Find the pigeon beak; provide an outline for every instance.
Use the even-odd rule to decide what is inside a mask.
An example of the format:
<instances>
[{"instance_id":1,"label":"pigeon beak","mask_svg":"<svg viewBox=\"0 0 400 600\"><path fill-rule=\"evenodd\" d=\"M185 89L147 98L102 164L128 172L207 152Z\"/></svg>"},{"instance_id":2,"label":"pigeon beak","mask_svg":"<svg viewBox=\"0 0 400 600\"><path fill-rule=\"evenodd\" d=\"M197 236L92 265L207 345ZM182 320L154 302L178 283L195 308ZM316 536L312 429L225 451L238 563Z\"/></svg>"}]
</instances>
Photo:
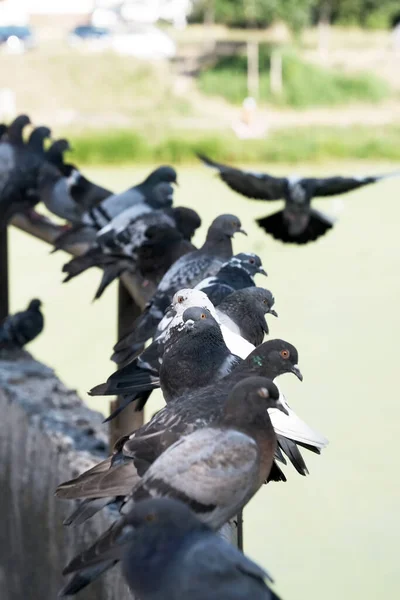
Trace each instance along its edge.
<instances>
[{"instance_id":1,"label":"pigeon beak","mask_svg":"<svg viewBox=\"0 0 400 600\"><path fill-rule=\"evenodd\" d=\"M269 312L269 314L274 315L272 316L278 317L278 313L273 309L270 309Z\"/></svg>"},{"instance_id":2,"label":"pigeon beak","mask_svg":"<svg viewBox=\"0 0 400 600\"><path fill-rule=\"evenodd\" d=\"M291 370L296 376L300 381L303 381L303 376L297 364L295 365L293 365Z\"/></svg>"},{"instance_id":3,"label":"pigeon beak","mask_svg":"<svg viewBox=\"0 0 400 600\"><path fill-rule=\"evenodd\" d=\"M287 415L289 415L289 413L288 411L280 399L278 399L276 403L276 408L282 412Z\"/></svg>"},{"instance_id":4,"label":"pigeon beak","mask_svg":"<svg viewBox=\"0 0 400 600\"><path fill-rule=\"evenodd\" d=\"M268 275L267 273L263 267L259 267L257 272L265 276L269 276Z\"/></svg>"},{"instance_id":5,"label":"pigeon beak","mask_svg":"<svg viewBox=\"0 0 400 600\"><path fill-rule=\"evenodd\" d=\"M240 228L239 230L238 228L238 232L243 234L247 236L248 236L248 235L246 231L244 229Z\"/></svg>"}]
</instances>

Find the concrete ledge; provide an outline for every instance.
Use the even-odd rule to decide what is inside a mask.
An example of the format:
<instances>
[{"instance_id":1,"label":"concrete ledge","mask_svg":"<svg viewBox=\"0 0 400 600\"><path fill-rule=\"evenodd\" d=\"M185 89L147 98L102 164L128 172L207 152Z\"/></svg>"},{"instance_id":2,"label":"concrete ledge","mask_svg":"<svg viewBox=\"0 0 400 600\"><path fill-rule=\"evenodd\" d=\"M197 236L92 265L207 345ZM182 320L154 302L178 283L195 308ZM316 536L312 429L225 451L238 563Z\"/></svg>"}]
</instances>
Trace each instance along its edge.
<instances>
[{"instance_id":1,"label":"concrete ledge","mask_svg":"<svg viewBox=\"0 0 400 600\"><path fill-rule=\"evenodd\" d=\"M5 600L53 600L65 581L61 574L63 567L74 554L94 541L113 522L112 512L104 510L81 527L67 528L62 525L63 520L73 509L73 503L57 500L53 495L58 483L75 476L108 455L107 427L103 426L100 413L89 410L74 392L66 388L51 369L36 361L26 352L7 353L1 352L0 358L0 599ZM132 598L120 575L118 568L114 568L110 573L78 595L80 600L127 600Z\"/></svg>"}]
</instances>

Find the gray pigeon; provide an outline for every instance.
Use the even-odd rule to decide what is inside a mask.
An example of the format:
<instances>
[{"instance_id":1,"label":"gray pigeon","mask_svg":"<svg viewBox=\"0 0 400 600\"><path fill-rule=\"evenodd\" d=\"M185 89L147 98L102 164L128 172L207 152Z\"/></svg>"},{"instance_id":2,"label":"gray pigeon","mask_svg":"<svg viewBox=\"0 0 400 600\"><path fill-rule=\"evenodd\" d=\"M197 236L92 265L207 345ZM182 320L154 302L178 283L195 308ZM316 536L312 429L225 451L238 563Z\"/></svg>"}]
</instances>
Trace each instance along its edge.
<instances>
[{"instance_id":1,"label":"gray pigeon","mask_svg":"<svg viewBox=\"0 0 400 600\"><path fill-rule=\"evenodd\" d=\"M270 472L276 447L276 437L267 409L284 410L278 402L279 393L272 381L261 377L252 377L242 381L233 388L221 407L220 415L211 426L200 429L183 437L161 454L134 489L124 504L122 511L128 513L136 503L145 498L170 497L181 500L192 509L199 519L215 530L219 529L242 509L266 480ZM108 552L103 555L103 551L111 545L117 524L112 526L91 548L73 559L65 569L64 574L78 572L77 580L73 578L63 591L64 596L76 593L99 575L99 563L104 564L101 572L117 563L118 557L111 561ZM78 575L83 571L83 579Z\"/></svg>"},{"instance_id":2,"label":"gray pigeon","mask_svg":"<svg viewBox=\"0 0 400 600\"><path fill-rule=\"evenodd\" d=\"M188 598L196 600L280 600L264 581L273 581L268 574L199 520L191 510L181 501L163 497L142 501L136 504L129 514L117 523L112 535L106 538L106 544L100 556L100 565L104 566L105 561L114 562L121 561L122 571L134 597L143 600L182 600ZM81 563L96 565L96 558L88 551L83 558L69 568L79 567ZM168 553L164 552L167 543Z\"/></svg>"},{"instance_id":3,"label":"gray pigeon","mask_svg":"<svg viewBox=\"0 0 400 600\"><path fill-rule=\"evenodd\" d=\"M259 346L262 342L265 334L269 333L268 326L264 315L271 314L277 317L276 311L272 308L274 304L274 298L270 291L263 288L253 287L236 291L227 296L223 302L217 308L217 312L220 322L255 346Z\"/></svg>"},{"instance_id":4,"label":"gray pigeon","mask_svg":"<svg viewBox=\"0 0 400 600\"><path fill-rule=\"evenodd\" d=\"M163 166L154 171L141 183L119 194L115 194L110 196L104 200L97 206L85 213L82 219L82 224L94 227L97 231L102 230L107 233L108 227L115 229L118 225L118 222L125 223L128 218L131 220L141 215L154 209L165 208L172 205L173 197L173 189L172 184L177 183L177 175L175 169L169 166ZM126 213L128 208L130 212Z\"/></svg>"},{"instance_id":5,"label":"gray pigeon","mask_svg":"<svg viewBox=\"0 0 400 600\"><path fill-rule=\"evenodd\" d=\"M206 293L213 305L218 306L228 295L237 290L255 286L254 276L258 273L268 276L262 265L260 257L252 253L241 253L232 257L223 265L216 275L205 279L198 284L196 288Z\"/></svg>"},{"instance_id":6,"label":"gray pigeon","mask_svg":"<svg viewBox=\"0 0 400 600\"><path fill-rule=\"evenodd\" d=\"M16 213L30 211L40 200L37 188L40 169L45 161L44 140L51 135L50 129L46 127L38 127L32 133L27 144L23 146L18 145L14 147L12 145L0 143L0 175L1 179L0 186L0 228L5 226L10 218ZM8 168L3 168L6 163Z\"/></svg>"},{"instance_id":7,"label":"gray pigeon","mask_svg":"<svg viewBox=\"0 0 400 600\"><path fill-rule=\"evenodd\" d=\"M200 249L186 254L173 264L161 280L153 297L140 317L135 321L133 330L121 339L115 347L112 359L119 364L125 363L143 349L145 342L153 336L159 323L163 317L166 309L170 305L174 293L182 288L188 288L195 287L201 280L218 272L223 263L232 256L232 237L238 232L245 233L241 227L240 221L235 215L220 215L214 220L209 228L205 242Z\"/></svg>"},{"instance_id":8,"label":"gray pigeon","mask_svg":"<svg viewBox=\"0 0 400 600\"><path fill-rule=\"evenodd\" d=\"M334 224L334 219L323 213L312 208L311 202L314 197L327 197L345 193L387 178L400 175L400 171L381 175L345 177L336 176L323 178L281 177L275 177L268 174L240 170L216 162L199 153L199 158L209 167L217 171L221 179L233 190L249 198L266 201L284 200L285 204L283 210L257 220L258 224L269 234L285 243L305 244L314 241L325 234Z\"/></svg>"},{"instance_id":9,"label":"gray pigeon","mask_svg":"<svg viewBox=\"0 0 400 600\"><path fill-rule=\"evenodd\" d=\"M44 319L40 310L41 300L34 299L29 302L28 308L24 311L18 312L14 315L8 316L0 325L0 349L21 348L34 339L42 332L44 325Z\"/></svg>"}]
</instances>

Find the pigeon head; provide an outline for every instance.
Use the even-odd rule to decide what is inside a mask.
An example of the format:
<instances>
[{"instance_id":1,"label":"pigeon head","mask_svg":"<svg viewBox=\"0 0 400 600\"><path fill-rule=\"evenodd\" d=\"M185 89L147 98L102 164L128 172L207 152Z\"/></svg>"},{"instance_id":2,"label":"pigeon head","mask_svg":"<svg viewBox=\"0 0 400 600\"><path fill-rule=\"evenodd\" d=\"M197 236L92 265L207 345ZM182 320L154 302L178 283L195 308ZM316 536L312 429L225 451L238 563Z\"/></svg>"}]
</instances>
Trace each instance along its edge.
<instances>
[{"instance_id":1,"label":"pigeon head","mask_svg":"<svg viewBox=\"0 0 400 600\"><path fill-rule=\"evenodd\" d=\"M63 154L64 153L68 151L72 151L72 147L70 145L69 141L66 139L62 138L62 139L57 140L52 144L48 150L48 155L62 156Z\"/></svg>"},{"instance_id":2,"label":"pigeon head","mask_svg":"<svg viewBox=\"0 0 400 600\"><path fill-rule=\"evenodd\" d=\"M182 315L182 319L185 324L185 329L192 332L196 334L200 331L203 331L213 329L220 331L219 325L211 314L209 310L197 306L195 307L191 307L186 309Z\"/></svg>"},{"instance_id":3,"label":"pigeon head","mask_svg":"<svg viewBox=\"0 0 400 600\"><path fill-rule=\"evenodd\" d=\"M207 240L217 240L227 238L231 238L237 233L243 233L246 235L248 234L242 229L242 225L239 219L233 215L219 215L211 224L208 230L207 236Z\"/></svg>"},{"instance_id":4,"label":"pigeon head","mask_svg":"<svg viewBox=\"0 0 400 600\"><path fill-rule=\"evenodd\" d=\"M38 299L32 299L29 304L28 307L29 310L39 310L42 304L42 302Z\"/></svg>"},{"instance_id":5,"label":"pigeon head","mask_svg":"<svg viewBox=\"0 0 400 600\"><path fill-rule=\"evenodd\" d=\"M250 288L246 288L233 293L239 294L243 299L243 301L247 301L251 307L255 309L258 312L265 314L269 313L277 317L279 315L272 308L275 302L275 300L271 292L265 288L255 287Z\"/></svg>"},{"instance_id":6,"label":"pigeon head","mask_svg":"<svg viewBox=\"0 0 400 600\"><path fill-rule=\"evenodd\" d=\"M199 307L208 310L215 318L215 309L207 295L199 290L191 289L181 289L173 295L172 303L172 307L178 315L184 313L187 308L194 307Z\"/></svg>"},{"instance_id":7,"label":"pigeon head","mask_svg":"<svg viewBox=\"0 0 400 600\"><path fill-rule=\"evenodd\" d=\"M232 266L236 266L245 270L252 278L255 274L259 273L268 276L262 265L261 259L258 255L251 253L239 253L233 257L229 262Z\"/></svg>"},{"instance_id":8,"label":"pigeon head","mask_svg":"<svg viewBox=\"0 0 400 600\"><path fill-rule=\"evenodd\" d=\"M226 425L233 424L237 421L243 424L254 422L258 415L265 416L267 409L277 409L288 415L287 409L281 403L279 396L279 390L272 380L259 376L252 376L244 379L234 386L226 401L224 408L225 418L224 420Z\"/></svg>"},{"instance_id":9,"label":"pigeon head","mask_svg":"<svg viewBox=\"0 0 400 600\"><path fill-rule=\"evenodd\" d=\"M28 145L31 150L38 153L43 153L44 149L44 140L51 137L51 131L47 126L41 126L34 129L31 134L28 141Z\"/></svg>"},{"instance_id":10,"label":"pigeon head","mask_svg":"<svg viewBox=\"0 0 400 600\"><path fill-rule=\"evenodd\" d=\"M142 246L152 246L161 244L167 246L171 243L182 239L181 233L174 228L167 225L151 225L146 230L146 239Z\"/></svg>"},{"instance_id":11,"label":"pigeon head","mask_svg":"<svg viewBox=\"0 0 400 600\"><path fill-rule=\"evenodd\" d=\"M8 130L8 138L10 142L18 144L23 143L22 135L23 129L28 125L32 123L30 119L27 115L23 114L16 117L13 122L9 125Z\"/></svg>"},{"instance_id":12,"label":"pigeon head","mask_svg":"<svg viewBox=\"0 0 400 600\"><path fill-rule=\"evenodd\" d=\"M168 208L172 206L173 202L173 193L174 191L171 183L162 181L153 186L153 191L154 197L149 198L148 201L154 208Z\"/></svg>"},{"instance_id":13,"label":"pigeon head","mask_svg":"<svg viewBox=\"0 0 400 600\"><path fill-rule=\"evenodd\" d=\"M172 213L176 223L176 227L180 232L183 236L184 239L190 241L192 238L195 232L201 225L201 220L197 212L189 208L183 207L178 207L173 209Z\"/></svg>"},{"instance_id":14,"label":"pigeon head","mask_svg":"<svg viewBox=\"0 0 400 600\"><path fill-rule=\"evenodd\" d=\"M174 168L170 166L160 166L150 174L145 181L145 183L154 186L159 184L163 182L173 184L171 183L177 184L177 174Z\"/></svg>"},{"instance_id":15,"label":"pigeon head","mask_svg":"<svg viewBox=\"0 0 400 600\"><path fill-rule=\"evenodd\" d=\"M288 342L278 339L266 341L255 349L245 360L245 364L253 370L255 370L261 374L266 370L271 378L274 378L285 373L293 373L302 381L303 377L298 366L298 353L296 348Z\"/></svg>"}]
</instances>

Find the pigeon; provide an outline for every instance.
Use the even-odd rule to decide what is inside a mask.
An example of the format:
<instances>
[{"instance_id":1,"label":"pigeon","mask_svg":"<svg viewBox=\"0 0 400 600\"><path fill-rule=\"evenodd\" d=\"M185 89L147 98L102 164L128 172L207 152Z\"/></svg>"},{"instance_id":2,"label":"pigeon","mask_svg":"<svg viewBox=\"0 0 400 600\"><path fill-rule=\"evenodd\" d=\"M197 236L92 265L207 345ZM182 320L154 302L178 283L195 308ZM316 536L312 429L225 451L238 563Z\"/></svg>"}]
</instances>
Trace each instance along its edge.
<instances>
[{"instance_id":1,"label":"pigeon","mask_svg":"<svg viewBox=\"0 0 400 600\"><path fill-rule=\"evenodd\" d=\"M234 256L226 262L215 276L206 278L197 285L196 288L206 293L213 305L217 306L230 294L234 291L248 287L255 286L254 279L255 274L259 273L268 276L262 265L260 257L255 254L249 253L241 253Z\"/></svg>"},{"instance_id":2,"label":"pigeon","mask_svg":"<svg viewBox=\"0 0 400 600\"><path fill-rule=\"evenodd\" d=\"M146 499L168 497L183 501L201 521L217 531L244 507L268 477L272 467L276 445L276 437L267 409L285 410L278 402L279 393L275 385L265 377L251 377L242 381L232 389L221 405L218 417L209 425L183 436L158 457L132 491L122 507L122 511L129 514L137 502ZM73 559L64 570L65 575L77 572L78 577L71 580L63 590L64 595L74 594L97 578L98 574L114 565L119 559L114 554L111 561L107 550L113 543L113 536L120 522L116 522L93 546Z\"/></svg>"},{"instance_id":3,"label":"pigeon","mask_svg":"<svg viewBox=\"0 0 400 600\"><path fill-rule=\"evenodd\" d=\"M173 189L172 184L177 183L177 175L175 170L171 167L167 166L163 166L152 172L142 183L127 190L119 194L115 194L108 197L95 207L86 212L81 220L83 224L93 227L98 231L103 229L103 233L107 231L107 226L113 221L112 228L117 227L120 220L122 226L127 222L126 219L130 220L154 209L167 207L172 205L173 195ZM129 208L129 213L125 212ZM124 217L121 213L125 213Z\"/></svg>"},{"instance_id":4,"label":"pigeon","mask_svg":"<svg viewBox=\"0 0 400 600\"><path fill-rule=\"evenodd\" d=\"M265 314L271 314L277 317L277 313L272 307L275 301L273 296L270 291L263 288L255 287L250 287L231 293L217 308L217 314L221 323L256 347L260 345L264 339L264 335L269 333L268 326L265 318Z\"/></svg>"},{"instance_id":5,"label":"pigeon","mask_svg":"<svg viewBox=\"0 0 400 600\"><path fill-rule=\"evenodd\" d=\"M311 200L315 197L326 197L345 193L387 178L400 175L400 171L380 175L345 177L338 176L322 178L282 177L275 177L268 174L239 170L213 161L202 154L198 154L199 158L209 167L216 170L223 181L233 190L249 198L266 201L285 200L284 209L268 216L256 220L260 227L275 238L285 243L305 244L316 240L333 227L335 221L329 216L311 207Z\"/></svg>"},{"instance_id":6,"label":"pigeon","mask_svg":"<svg viewBox=\"0 0 400 600\"><path fill-rule=\"evenodd\" d=\"M142 410L152 390L161 387L166 403L186 392L208 385L212 381L222 378L230 372L240 361L239 357L231 353L226 345L219 325L207 309L200 307L188 307L182 314L182 318L176 318L168 330L168 336L160 336L136 359L110 376L106 383L96 386L88 393L92 396L117 394L125 396L124 401L105 421L113 420L131 401L141 399L136 409ZM193 290L182 290L183 294Z\"/></svg>"},{"instance_id":7,"label":"pigeon","mask_svg":"<svg viewBox=\"0 0 400 600\"><path fill-rule=\"evenodd\" d=\"M297 362L299 357L296 348L284 340L271 340L263 343L228 375L219 381L211 382L209 386L188 393L170 402L162 409L146 424L117 442L112 456L82 475L61 485L57 491L57 496L68 499L106 499L110 503L117 497L126 496L154 462L163 452L182 437L199 429L212 426L220 417L225 402L235 385L247 377L258 376L266 377L271 380L285 373L294 373L298 378L302 378ZM302 475L306 475L308 471L298 445L318 454L328 443L325 437L313 430L297 416L287 403L281 393L278 400L287 413L273 409L268 409L271 421L278 438L278 447L276 453L276 459L286 464L285 453L297 471ZM286 477L275 462L268 479L276 481L286 481Z\"/></svg>"},{"instance_id":8,"label":"pigeon","mask_svg":"<svg viewBox=\"0 0 400 600\"><path fill-rule=\"evenodd\" d=\"M12 145L16 147L20 147L24 146L23 132L26 127L32 123L28 115L23 114L16 117L12 123L8 126L7 131L7 137L5 141Z\"/></svg>"},{"instance_id":9,"label":"pigeon","mask_svg":"<svg viewBox=\"0 0 400 600\"><path fill-rule=\"evenodd\" d=\"M30 124L30 120L28 116L24 115L19 115L10 125L2 135L0 145L0 192L1 192L10 174L15 167L16 158L19 149L23 148L24 144L23 136L23 129Z\"/></svg>"},{"instance_id":10,"label":"pigeon","mask_svg":"<svg viewBox=\"0 0 400 600\"><path fill-rule=\"evenodd\" d=\"M49 211L72 224L78 226L78 232L82 229L82 218L86 211L100 202L110 195L110 191L87 180L74 165L64 165L62 170L49 162L45 162L41 167L38 180L38 187L40 199ZM66 248L71 237L70 231L63 234ZM96 232L92 232L91 239L95 238ZM59 249L58 241L58 237L55 243L57 249ZM83 241L82 231L79 240ZM75 193L78 188L80 193Z\"/></svg>"},{"instance_id":11,"label":"pigeon","mask_svg":"<svg viewBox=\"0 0 400 600\"><path fill-rule=\"evenodd\" d=\"M8 316L0 325L0 349L8 349L21 348L36 338L42 332L44 325L44 319L40 310L41 304L41 300L34 299L29 302L28 308L24 311L18 312L14 315Z\"/></svg>"},{"instance_id":12,"label":"pigeon","mask_svg":"<svg viewBox=\"0 0 400 600\"><path fill-rule=\"evenodd\" d=\"M249 600L279 600L278 596L270 589L265 581L272 582L271 576L202 522L182 501L161 497L138 502L130 512L117 523L111 535L107 534L108 545L102 551L99 560L88 552L81 558L82 562L101 568L120 561L123 574L134 597L143 600L218 600L222 599ZM80 574L75 580L85 579L85 573ZM63 593L71 593L67 586Z\"/></svg>"},{"instance_id":13,"label":"pigeon","mask_svg":"<svg viewBox=\"0 0 400 600\"><path fill-rule=\"evenodd\" d=\"M53 165L64 175L69 175L71 170L71 166L69 164L65 164L64 159L64 154L72 150L69 141L63 138L61 139L55 140L47 150L45 154L47 161Z\"/></svg>"},{"instance_id":14,"label":"pigeon","mask_svg":"<svg viewBox=\"0 0 400 600\"><path fill-rule=\"evenodd\" d=\"M46 138L50 137L50 129L46 127L38 127L32 133L27 144L21 148L17 147L14 151L13 159L10 163L11 167L3 180L3 185L0 191L0 227L4 227L12 216L16 213L30 211L40 200L37 188L39 174L41 165L45 162L44 142ZM1 143L0 145L0 155L1 153Z\"/></svg>"},{"instance_id":15,"label":"pigeon","mask_svg":"<svg viewBox=\"0 0 400 600\"><path fill-rule=\"evenodd\" d=\"M214 220L209 228L205 242L200 249L186 254L173 264L161 280L153 297L140 317L135 321L133 330L125 336L115 345L113 359L117 364L125 363L141 351L146 341L154 335L156 329L172 299L174 293L183 287L194 287L206 277L215 274L226 260L232 256L232 243L231 238L238 232L244 233L239 219L232 215L221 215Z\"/></svg>"},{"instance_id":16,"label":"pigeon","mask_svg":"<svg viewBox=\"0 0 400 600\"><path fill-rule=\"evenodd\" d=\"M182 207L163 210L156 210L145 214L138 218L124 230L117 233L109 231L105 236L99 232L95 241L86 253L70 260L63 268L63 272L67 273L65 283L93 266L102 267L104 272L100 285L95 296L95 300L99 298L111 282L127 270L132 272L139 271L142 276L151 278L153 282L158 282L172 264L183 255L196 249L189 241L201 223L200 218L195 211Z\"/></svg>"}]
</instances>

